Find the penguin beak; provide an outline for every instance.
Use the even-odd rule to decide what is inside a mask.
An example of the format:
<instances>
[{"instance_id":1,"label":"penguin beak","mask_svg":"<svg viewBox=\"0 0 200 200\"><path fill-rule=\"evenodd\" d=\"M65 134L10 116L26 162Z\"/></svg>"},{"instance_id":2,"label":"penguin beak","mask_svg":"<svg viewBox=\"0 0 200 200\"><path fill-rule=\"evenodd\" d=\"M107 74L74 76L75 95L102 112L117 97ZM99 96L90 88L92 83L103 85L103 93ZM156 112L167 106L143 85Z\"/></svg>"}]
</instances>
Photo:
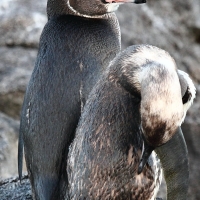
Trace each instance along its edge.
<instances>
[{"instance_id":1,"label":"penguin beak","mask_svg":"<svg viewBox=\"0 0 200 200\"><path fill-rule=\"evenodd\" d=\"M130 3L141 4L146 3L146 0L105 0L106 3Z\"/></svg>"},{"instance_id":2,"label":"penguin beak","mask_svg":"<svg viewBox=\"0 0 200 200\"><path fill-rule=\"evenodd\" d=\"M143 170L144 167L148 160L148 159L152 152L155 148L151 146L148 144L147 143L145 139L144 138L142 153L140 160L139 166L138 169L138 174L140 174Z\"/></svg>"},{"instance_id":3,"label":"penguin beak","mask_svg":"<svg viewBox=\"0 0 200 200\"><path fill-rule=\"evenodd\" d=\"M146 0L136 0L132 3L139 4L141 4L146 3Z\"/></svg>"}]
</instances>

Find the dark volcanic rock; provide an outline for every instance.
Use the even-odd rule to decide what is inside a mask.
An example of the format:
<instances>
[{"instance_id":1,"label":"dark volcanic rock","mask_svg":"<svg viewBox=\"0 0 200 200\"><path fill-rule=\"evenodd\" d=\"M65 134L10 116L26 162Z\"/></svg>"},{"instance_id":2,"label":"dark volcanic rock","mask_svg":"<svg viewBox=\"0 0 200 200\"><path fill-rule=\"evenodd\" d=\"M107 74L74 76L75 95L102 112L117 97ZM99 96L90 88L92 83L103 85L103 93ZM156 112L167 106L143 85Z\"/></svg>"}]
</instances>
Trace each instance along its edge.
<instances>
[{"instance_id":1,"label":"dark volcanic rock","mask_svg":"<svg viewBox=\"0 0 200 200\"><path fill-rule=\"evenodd\" d=\"M13 199L18 200L32 200L31 194L31 190L30 183L28 179L28 177L27 175L23 177L21 183L20 182L18 179L19 178L12 178L0 181L0 199L3 200L9 200Z\"/></svg>"}]
</instances>

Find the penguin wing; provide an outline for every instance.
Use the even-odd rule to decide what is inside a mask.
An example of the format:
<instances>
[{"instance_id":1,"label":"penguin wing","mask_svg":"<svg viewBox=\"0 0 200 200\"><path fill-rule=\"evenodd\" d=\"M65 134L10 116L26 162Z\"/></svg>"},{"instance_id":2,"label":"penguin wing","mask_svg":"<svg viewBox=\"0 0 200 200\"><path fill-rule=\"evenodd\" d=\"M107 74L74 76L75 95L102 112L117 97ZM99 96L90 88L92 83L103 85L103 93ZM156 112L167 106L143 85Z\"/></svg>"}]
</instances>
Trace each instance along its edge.
<instances>
[{"instance_id":1,"label":"penguin wing","mask_svg":"<svg viewBox=\"0 0 200 200\"><path fill-rule=\"evenodd\" d=\"M20 183L22 179L23 160L23 146L24 148L23 135L21 131L19 133L18 149L18 172Z\"/></svg>"}]
</instances>

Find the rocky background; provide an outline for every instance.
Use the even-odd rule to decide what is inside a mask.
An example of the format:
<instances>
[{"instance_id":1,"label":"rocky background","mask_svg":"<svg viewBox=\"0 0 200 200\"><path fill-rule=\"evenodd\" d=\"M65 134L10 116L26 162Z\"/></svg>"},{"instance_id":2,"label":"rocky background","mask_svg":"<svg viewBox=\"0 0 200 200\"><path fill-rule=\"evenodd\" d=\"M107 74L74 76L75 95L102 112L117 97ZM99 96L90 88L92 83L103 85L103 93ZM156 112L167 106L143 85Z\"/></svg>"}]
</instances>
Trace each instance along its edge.
<instances>
[{"instance_id":1,"label":"rocky background","mask_svg":"<svg viewBox=\"0 0 200 200\"><path fill-rule=\"evenodd\" d=\"M20 110L23 100L23 96L32 71L37 53L38 42L43 27L47 20L45 11L46 7L46 0L0 0L0 199L30 199L30 187L26 184L27 180L20 186L16 179L2 180L17 175L17 148ZM197 90L197 96L194 103L187 116L185 122L182 127L188 147L190 164L190 179L189 200L200 200L200 118L199 114L200 108L200 13L200 0L175 0L171 1L163 0L147 0L147 5L136 5L132 4L121 6L117 12L122 32L122 49L133 44L146 43L154 45L164 49L170 53L175 59L179 68L189 73L195 83ZM19 195L12 198L2 193L4 188L10 188L10 190L16 187L20 187L24 189L29 190L23 198ZM9 182L14 182L11 188ZM26 189L23 185L25 183Z\"/></svg>"}]
</instances>

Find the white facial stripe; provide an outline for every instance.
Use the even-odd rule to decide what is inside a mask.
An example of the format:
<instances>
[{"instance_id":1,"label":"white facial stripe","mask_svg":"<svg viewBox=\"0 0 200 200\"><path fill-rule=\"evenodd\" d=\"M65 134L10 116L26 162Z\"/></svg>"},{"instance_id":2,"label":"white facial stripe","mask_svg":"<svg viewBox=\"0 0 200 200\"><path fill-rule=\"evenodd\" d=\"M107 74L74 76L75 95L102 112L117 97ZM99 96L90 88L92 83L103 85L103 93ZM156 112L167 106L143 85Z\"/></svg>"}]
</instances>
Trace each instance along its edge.
<instances>
[{"instance_id":1,"label":"white facial stripe","mask_svg":"<svg viewBox=\"0 0 200 200\"><path fill-rule=\"evenodd\" d=\"M70 4L69 0L67 0L67 5L70 10L74 13L74 15L83 17L88 18L103 18L107 15L106 14L100 15L90 15L82 14L75 10ZM106 9L107 7L107 12L110 13L108 12L112 12L116 11L121 3L112 3L108 4L105 4Z\"/></svg>"},{"instance_id":2,"label":"white facial stripe","mask_svg":"<svg viewBox=\"0 0 200 200\"><path fill-rule=\"evenodd\" d=\"M107 12L113 12L117 10L120 4L123 4L121 3L108 3L110 4L106 4Z\"/></svg>"},{"instance_id":3,"label":"white facial stripe","mask_svg":"<svg viewBox=\"0 0 200 200\"><path fill-rule=\"evenodd\" d=\"M75 10L70 4L69 0L67 2L67 4L68 6L71 11L77 16L79 16L87 18L102 18L106 15L105 14L103 15L91 15L93 16L82 14Z\"/></svg>"}]
</instances>

